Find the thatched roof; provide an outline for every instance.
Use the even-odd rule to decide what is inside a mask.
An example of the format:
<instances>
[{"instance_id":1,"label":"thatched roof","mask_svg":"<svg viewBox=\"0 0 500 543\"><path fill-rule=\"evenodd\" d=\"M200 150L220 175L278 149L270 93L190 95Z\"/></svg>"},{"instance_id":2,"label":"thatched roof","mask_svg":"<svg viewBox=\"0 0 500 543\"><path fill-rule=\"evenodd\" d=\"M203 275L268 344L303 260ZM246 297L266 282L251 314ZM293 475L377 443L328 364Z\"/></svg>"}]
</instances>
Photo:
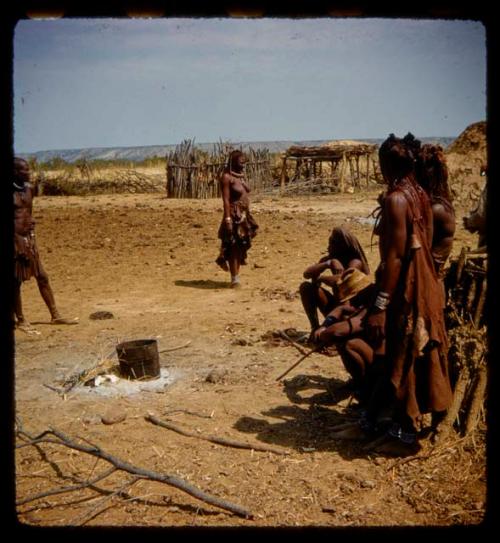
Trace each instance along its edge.
<instances>
[{"instance_id":1,"label":"thatched roof","mask_svg":"<svg viewBox=\"0 0 500 543\"><path fill-rule=\"evenodd\" d=\"M324 158L325 160L332 159L340 159L344 153L348 156L370 154L376 150L377 145L347 140L331 141L325 145L309 147L293 146L287 149L285 156L293 158Z\"/></svg>"}]
</instances>

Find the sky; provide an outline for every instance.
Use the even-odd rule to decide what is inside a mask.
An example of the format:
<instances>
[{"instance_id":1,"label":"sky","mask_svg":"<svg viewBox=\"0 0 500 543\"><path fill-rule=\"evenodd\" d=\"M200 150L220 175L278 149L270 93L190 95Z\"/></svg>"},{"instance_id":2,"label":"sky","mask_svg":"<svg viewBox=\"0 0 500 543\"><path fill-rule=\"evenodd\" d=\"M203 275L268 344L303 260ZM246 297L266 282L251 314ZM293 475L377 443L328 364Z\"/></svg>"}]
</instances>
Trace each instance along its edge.
<instances>
[{"instance_id":1,"label":"sky","mask_svg":"<svg viewBox=\"0 0 500 543\"><path fill-rule=\"evenodd\" d=\"M355 139L384 138L391 132L401 136L410 131L418 137L457 137L469 124L486 119L486 31L479 21L427 19L314 18L304 19L271 18L253 19L222 18L94 19L21 20L14 33L14 153L97 147L119 147L176 144L189 137L197 142Z\"/></svg>"}]
</instances>

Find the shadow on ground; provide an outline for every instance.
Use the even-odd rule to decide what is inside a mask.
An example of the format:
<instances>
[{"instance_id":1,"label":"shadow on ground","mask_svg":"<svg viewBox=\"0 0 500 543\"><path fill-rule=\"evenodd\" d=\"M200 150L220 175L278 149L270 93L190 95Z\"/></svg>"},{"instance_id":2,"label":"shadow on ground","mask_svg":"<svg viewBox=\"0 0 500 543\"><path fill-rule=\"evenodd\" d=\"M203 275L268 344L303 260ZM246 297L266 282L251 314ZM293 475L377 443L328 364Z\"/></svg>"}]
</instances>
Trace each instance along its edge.
<instances>
[{"instance_id":1,"label":"shadow on ground","mask_svg":"<svg viewBox=\"0 0 500 543\"><path fill-rule=\"evenodd\" d=\"M202 280L192 280L188 281L182 280L178 280L174 282L176 286L188 287L192 288L205 289L222 289L229 288L230 284L226 281Z\"/></svg>"},{"instance_id":2,"label":"shadow on ground","mask_svg":"<svg viewBox=\"0 0 500 543\"><path fill-rule=\"evenodd\" d=\"M338 425L357 422L360 414L359 404L352 398L349 384L337 379L327 379L319 375L299 375L284 383L284 391L292 404L280 406L262 412L263 418L242 417L235 423L234 428L241 432L254 435L259 441L302 452L327 451L336 452L344 458L349 460L360 457L373 456L373 451L362 448L370 443L369 439L358 441L342 440L334 438L332 428ZM276 420L270 423L269 418Z\"/></svg>"}]
</instances>

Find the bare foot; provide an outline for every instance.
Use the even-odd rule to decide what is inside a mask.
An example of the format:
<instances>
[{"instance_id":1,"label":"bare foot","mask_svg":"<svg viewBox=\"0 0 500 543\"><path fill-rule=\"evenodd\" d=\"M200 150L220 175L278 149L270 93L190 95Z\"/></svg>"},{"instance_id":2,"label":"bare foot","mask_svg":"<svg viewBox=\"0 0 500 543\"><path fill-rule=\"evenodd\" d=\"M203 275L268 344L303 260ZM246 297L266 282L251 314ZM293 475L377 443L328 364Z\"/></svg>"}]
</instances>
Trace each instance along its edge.
<instances>
[{"instance_id":1,"label":"bare foot","mask_svg":"<svg viewBox=\"0 0 500 543\"><path fill-rule=\"evenodd\" d=\"M18 322L16 325L16 329L17 329L29 335L31 335L38 336L42 334L28 322L24 321L20 323Z\"/></svg>"},{"instance_id":2,"label":"bare foot","mask_svg":"<svg viewBox=\"0 0 500 543\"><path fill-rule=\"evenodd\" d=\"M56 317L58 318L52 318L50 322L51 324L58 325L71 325L78 324L78 318L69 319L61 317Z\"/></svg>"}]
</instances>

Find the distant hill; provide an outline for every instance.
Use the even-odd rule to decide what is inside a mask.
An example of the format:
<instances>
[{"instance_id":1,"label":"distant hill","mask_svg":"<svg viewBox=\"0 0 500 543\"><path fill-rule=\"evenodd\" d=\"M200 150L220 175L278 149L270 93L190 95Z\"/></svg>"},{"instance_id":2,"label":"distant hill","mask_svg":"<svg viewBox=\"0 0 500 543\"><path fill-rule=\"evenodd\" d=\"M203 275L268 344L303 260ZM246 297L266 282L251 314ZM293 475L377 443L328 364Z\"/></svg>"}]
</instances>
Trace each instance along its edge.
<instances>
[{"instance_id":1,"label":"distant hill","mask_svg":"<svg viewBox=\"0 0 500 543\"><path fill-rule=\"evenodd\" d=\"M140 162L148 158L163 157L171 151L175 150L176 145L154 145L152 146L128 147L113 147L38 151L33 153L23 153L19 155L25 159L36 158L39 163L46 162L54 158L60 158L67 162L72 163L80 159L95 160L127 160L133 162ZM229 142L236 147L240 147L244 150L253 149L267 149L272 153L283 152L291 146L318 146L326 144L332 140L307 140L305 141L265 141L243 142ZM425 143L434 142L446 147L454 141L454 137L421 137L420 140ZM215 143L195 143L195 145L203 150L212 151ZM379 145L384 138L355 140Z\"/></svg>"}]
</instances>

